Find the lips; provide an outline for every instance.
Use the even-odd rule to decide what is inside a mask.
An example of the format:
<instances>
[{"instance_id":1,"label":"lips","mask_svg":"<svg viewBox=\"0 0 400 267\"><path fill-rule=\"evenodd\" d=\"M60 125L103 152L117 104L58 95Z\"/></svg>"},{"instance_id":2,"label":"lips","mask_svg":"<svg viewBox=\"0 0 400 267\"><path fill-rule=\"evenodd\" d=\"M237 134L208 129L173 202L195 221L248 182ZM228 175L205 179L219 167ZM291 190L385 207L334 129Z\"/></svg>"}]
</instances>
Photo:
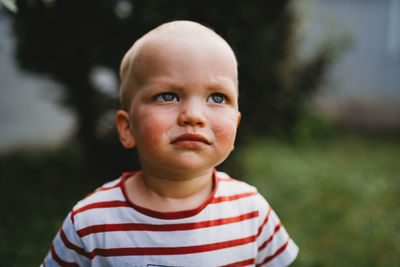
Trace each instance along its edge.
<instances>
[{"instance_id":1,"label":"lips","mask_svg":"<svg viewBox=\"0 0 400 267\"><path fill-rule=\"evenodd\" d=\"M175 138L172 142L172 144L182 143L186 142L190 143L191 142L200 142L205 144L210 145L210 143L206 138L199 134L192 134L186 133Z\"/></svg>"}]
</instances>

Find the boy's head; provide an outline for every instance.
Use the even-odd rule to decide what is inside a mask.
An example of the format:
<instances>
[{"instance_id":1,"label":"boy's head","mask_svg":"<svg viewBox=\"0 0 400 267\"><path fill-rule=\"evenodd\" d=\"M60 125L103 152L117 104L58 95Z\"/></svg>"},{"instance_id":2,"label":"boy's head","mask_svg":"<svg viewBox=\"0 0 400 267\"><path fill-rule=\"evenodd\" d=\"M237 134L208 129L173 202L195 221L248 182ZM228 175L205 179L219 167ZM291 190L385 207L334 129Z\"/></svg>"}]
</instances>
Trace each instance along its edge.
<instances>
[{"instance_id":1,"label":"boy's head","mask_svg":"<svg viewBox=\"0 0 400 267\"><path fill-rule=\"evenodd\" d=\"M122 61L120 70L121 80L121 98L122 110L117 112L116 120L121 142L126 148L137 147L143 170L156 171L181 170L191 172L208 170L222 162L232 150L240 115L238 108L238 94L237 63L233 52L229 45L215 32L197 23L188 21L175 21L162 25L151 31L135 42L125 55Z\"/></svg>"},{"instance_id":2,"label":"boy's head","mask_svg":"<svg viewBox=\"0 0 400 267\"><path fill-rule=\"evenodd\" d=\"M211 29L204 26L198 23L190 21L175 21L163 24L149 32L136 41L123 57L120 67L120 76L121 80L120 93L120 98L122 109L129 111L135 89L139 87L144 81L146 74L152 74L143 72L144 68L148 63L142 54L146 55L147 47L157 46L163 49L170 47L172 43L183 42L191 42L195 44L197 43L197 49L202 50L207 47L203 47L202 41L205 41L213 46L217 44L224 49L231 53L235 66L235 70L237 70L237 65L236 58L233 51L227 42L219 35ZM238 86L237 73L236 74L236 86ZM145 70L152 71L151 67L149 67Z\"/></svg>"}]
</instances>

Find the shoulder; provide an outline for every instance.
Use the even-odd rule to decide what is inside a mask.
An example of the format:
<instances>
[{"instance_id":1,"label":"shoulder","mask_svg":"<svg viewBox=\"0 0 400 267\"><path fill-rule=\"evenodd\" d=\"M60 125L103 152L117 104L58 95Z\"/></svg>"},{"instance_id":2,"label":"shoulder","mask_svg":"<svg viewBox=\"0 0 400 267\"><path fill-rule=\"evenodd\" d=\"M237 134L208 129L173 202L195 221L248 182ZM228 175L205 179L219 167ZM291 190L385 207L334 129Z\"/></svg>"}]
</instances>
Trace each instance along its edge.
<instances>
[{"instance_id":1,"label":"shoulder","mask_svg":"<svg viewBox=\"0 0 400 267\"><path fill-rule=\"evenodd\" d=\"M216 175L218 183L218 189L216 197L221 196L229 196L233 199L233 198L246 200L245 203L251 205L255 208L262 210L267 210L269 206L268 202L267 202L263 196L259 194L257 188L243 181L230 177L227 173L221 172L216 172Z\"/></svg>"},{"instance_id":2,"label":"shoulder","mask_svg":"<svg viewBox=\"0 0 400 267\"><path fill-rule=\"evenodd\" d=\"M121 189L122 177L119 178L114 180L106 183L103 185L99 187L94 191L81 200L73 207L73 211L79 210L83 207L87 206L87 205L99 202L119 200L123 200L123 195L121 191Z\"/></svg>"},{"instance_id":3,"label":"shoulder","mask_svg":"<svg viewBox=\"0 0 400 267\"><path fill-rule=\"evenodd\" d=\"M74 206L70 214L71 219L73 223L78 224L85 222L84 224L89 223L86 221L100 221L106 217L108 213L113 212L113 210L128 207L123 191L121 186L123 182L123 177L119 177L121 178L116 179L101 186L81 200Z\"/></svg>"},{"instance_id":4,"label":"shoulder","mask_svg":"<svg viewBox=\"0 0 400 267\"><path fill-rule=\"evenodd\" d=\"M235 196L235 199L242 201L230 201L234 209L240 206L240 209L253 210L257 212L257 224L254 228L256 232L256 240L258 248L258 253L256 259L256 265L287 266L296 258L298 252L298 248L288 234L274 210L271 207L265 198L259 193L255 187L244 182L231 178L226 173L218 172L216 175L218 179L220 194L231 196Z\"/></svg>"},{"instance_id":5,"label":"shoulder","mask_svg":"<svg viewBox=\"0 0 400 267\"><path fill-rule=\"evenodd\" d=\"M250 185L243 181L233 178L226 173L224 172L217 171L216 173L216 177L220 187L221 187L226 190L245 191L257 192L257 190L254 186Z\"/></svg>"}]
</instances>

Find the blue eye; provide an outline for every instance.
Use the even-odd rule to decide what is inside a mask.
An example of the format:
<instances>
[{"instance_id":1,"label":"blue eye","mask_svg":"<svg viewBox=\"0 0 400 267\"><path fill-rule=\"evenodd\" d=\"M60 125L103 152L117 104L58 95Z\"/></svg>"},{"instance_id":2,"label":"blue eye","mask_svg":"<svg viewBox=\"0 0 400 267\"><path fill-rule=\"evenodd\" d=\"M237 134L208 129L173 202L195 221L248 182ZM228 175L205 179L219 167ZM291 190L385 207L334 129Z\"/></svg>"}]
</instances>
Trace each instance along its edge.
<instances>
[{"instance_id":1,"label":"blue eye","mask_svg":"<svg viewBox=\"0 0 400 267\"><path fill-rule=\"evenodd\" d=\"M219 93L215 93L211 95L207 100L207 102L211 102L215 103L222 104L226 102L226 98L225 95Z\"/></svg>"},{"instance_id":2,"label":"blue eye","mask_svg":"<svg viewBox=\"0 0 400 267\"><path fill-rule=\"evenodd\" d=\"M156 100L160 102L171 102L175 101L173 102L179 101L179 100L178 96L174 93L172 93L166 92L168 93L163 93L159 94L156 96Z\"/></svg>"}]
</instances>

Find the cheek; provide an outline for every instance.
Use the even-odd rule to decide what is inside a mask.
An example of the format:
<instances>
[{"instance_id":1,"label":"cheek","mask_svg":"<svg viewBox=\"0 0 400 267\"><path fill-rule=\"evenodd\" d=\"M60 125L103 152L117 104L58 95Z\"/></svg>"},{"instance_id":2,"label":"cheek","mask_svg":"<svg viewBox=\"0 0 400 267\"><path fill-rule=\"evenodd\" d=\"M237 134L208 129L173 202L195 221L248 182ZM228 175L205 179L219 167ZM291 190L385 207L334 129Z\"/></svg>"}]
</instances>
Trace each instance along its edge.
<instances>
[{"instance_id":1,"label":"cheek","mask_svg":"<svg viewBox=\"0 0 400 267\"><path fill-rule=\"evenodd\" d=\"M216 124L214 130L214 132L216 140L221 148L225 150L229 150L229 152L233 149L234 141L235 141L237 125L237 121L232 119L226 119L222 120L221 118Z\"/></svg>"},{"instance_id":2,"label":"cheek","mask_svg":"<svg viewBox=\"0 0 400 267\"><path fill-rule=\"evenodd\" d=\"M142 145L147 147L147 149L152 150L153 147L157 151L157 145L161 143L163 135L167 132L170 127L170 119L168 119L168 116L161 116L158 114L153 114L149 113L141 117L146 119L142 119L136 120L140 123L134 124L134 130L135 136L138 141L138 145ZM140 112L139 115L140 117Z\"/></svg>"}]
</instances>

